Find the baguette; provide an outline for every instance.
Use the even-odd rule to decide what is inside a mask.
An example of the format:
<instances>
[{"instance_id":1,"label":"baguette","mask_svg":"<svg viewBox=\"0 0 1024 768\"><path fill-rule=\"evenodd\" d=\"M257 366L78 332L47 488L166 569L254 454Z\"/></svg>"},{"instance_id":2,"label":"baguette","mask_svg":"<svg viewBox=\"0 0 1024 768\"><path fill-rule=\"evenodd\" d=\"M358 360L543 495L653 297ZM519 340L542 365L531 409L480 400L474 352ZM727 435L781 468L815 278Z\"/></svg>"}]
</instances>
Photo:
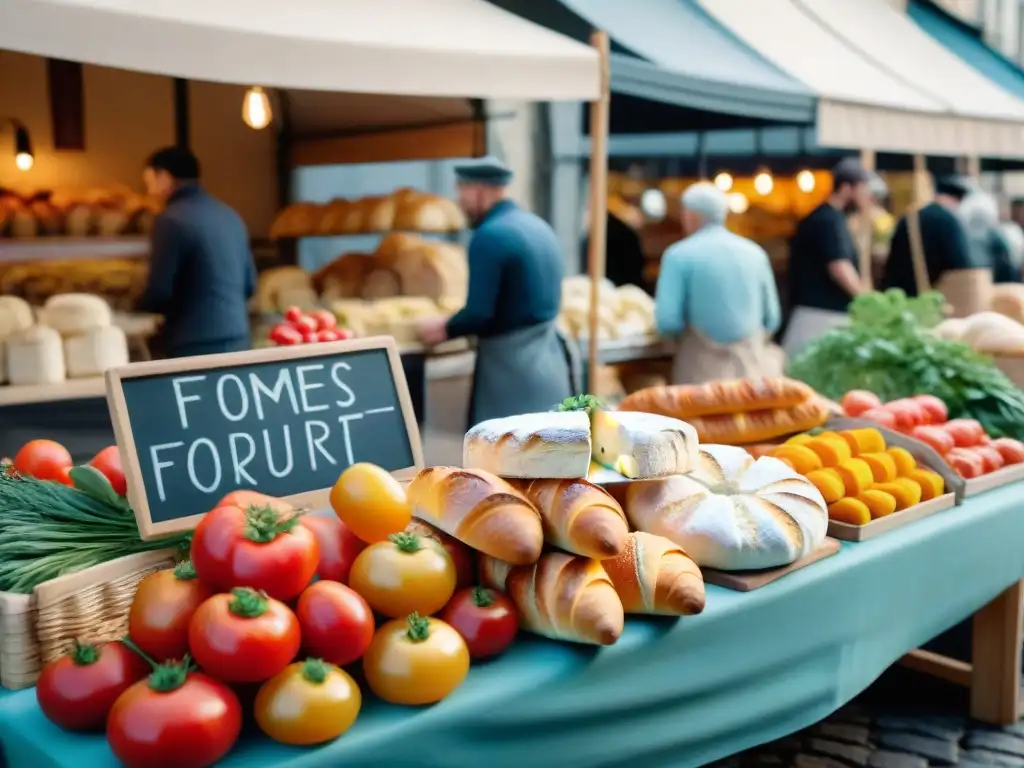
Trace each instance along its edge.
<instances>
[{"instance_id":1,"label":"baguette","mask_svg":"<svg viewBox=\"0 0 1024 768\"><path fill-rule=\"evenodd\" d=\"M631 533L624 551L615 558L606 560L602 563L622 602L626 613L682 616L702 613L705 605L705 587L699 568L685 551L666 538L641 532Z\"/></svg>"},{"instance_id":2,"label":"baguette","mask_svg":"<svg viewBox=\"0 0 1024 768\"><path fill-rule=\"evenodd\" d=\"M623 606L608 575L599 561L557 552L543 554L537 564L511 567L506 564L490 562L491 558L483 557L481 571L504 576L502 586L490 581L491 588L503 588L516 607L521 628L549 638L598 645L611 645L620 637L624 626Z\"/></svg>"},{"instance_id":3,"label":"baguette","mask_svg":"<svg viewBox=\"0 0 1024 768\"><path fill-rule=\"evenodd\" d=\"M573 554L600 559L616 556L624 550L629 533L628 524L621 506L603 489L584 480L574 479L538 479L523 481L513 481L512 485L524 495L540 512L546 541L551 544Z\"/></svg>"},{"instance_id":4,"label":"baguette","mask_svg":"<svg viewBox=\"0 0 1024 768\"><path fill-rule=\"evenodd\" d=\"M716 381L701 385L680 385L645 388L628 396L619 404L619 410L649 412L689 421L694 417L791 408L811 399L815 393L811 388L802 382L785 378L760 378Z\"/></svg>"},{"instance_id":5,"label":"baguette","mask_svg":"<svg viewBox=\"0 0 1024 768\"><path fill-rule=\"evenodd\" d=\"M785 435L802 432L822 426L828 420L829 410L823 399L813 397L798 405L787 408L689 418L689 422L696 430L701 444L743 445L750 443L760 443Z\"/></svg>"},{"instance_id":6,"label":"baguette","mask_svg":"<svg viewBox=\"0 0 1024 768\"><path fill-rule=\"evenodd\" d=\"M543 529L539 512L530 502L504 480L483 470L464 470L453 467L431 467L421 471L408 487L407 494L415 516L451 535L476 550L516 565L533 564L540 556L543 545Z\"/></svg>"}]
</instances>

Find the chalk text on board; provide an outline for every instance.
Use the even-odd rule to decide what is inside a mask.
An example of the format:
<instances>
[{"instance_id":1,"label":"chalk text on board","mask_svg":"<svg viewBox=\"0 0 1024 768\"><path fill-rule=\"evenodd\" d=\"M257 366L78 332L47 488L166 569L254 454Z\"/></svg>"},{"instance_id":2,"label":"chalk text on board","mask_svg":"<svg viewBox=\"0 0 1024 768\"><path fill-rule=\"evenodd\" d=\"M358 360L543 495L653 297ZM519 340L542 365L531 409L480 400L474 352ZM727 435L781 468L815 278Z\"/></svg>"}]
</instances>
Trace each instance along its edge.
<instances>
[{"instance_id":1,"label":"chalk text on board","mask_svg":"<svg viewBox=\"0 0 1024 768\"><path fill-rule=\"evenodd\" d=\"M397 410L392 406L358 410L356 394L343 378L352 368L345 360L326 363L312 361L294 367L276 369L270 382L253 370L241 375L233 372L184 375L171 379L179 427L189 438L152 445L149 449L159 500L166 501L164 472L184 463L190 484L198 491L209 494L221 488L259 487L261 478L254 475L253 463L260 456L257 466L264 466L273 478L284 478L296 471L316 473L324 465L338 466L340 470L355 463L350 422ZM285 408L301 419L301 430L286 424L258 429L218 430L219 441L203 435L205 425L193 415L211 388L202 385L213 377L216 412L228 423L273 421L268 418L273 408ZM330 410L345 411L333 417Z\"/></svg>"}]
</instances>

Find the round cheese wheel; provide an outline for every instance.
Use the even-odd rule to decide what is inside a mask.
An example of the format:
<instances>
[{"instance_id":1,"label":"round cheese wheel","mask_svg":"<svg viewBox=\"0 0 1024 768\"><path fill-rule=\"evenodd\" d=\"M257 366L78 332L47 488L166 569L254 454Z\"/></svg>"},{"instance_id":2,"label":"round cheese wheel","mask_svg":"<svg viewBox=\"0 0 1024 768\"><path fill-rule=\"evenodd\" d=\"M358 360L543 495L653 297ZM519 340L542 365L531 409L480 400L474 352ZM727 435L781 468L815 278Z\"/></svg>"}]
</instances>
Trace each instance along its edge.
<instances>
[{"instance_id":1,"label":"round cheese wheel","mask_svg":"<svg viewBox=\"0 0 1024 768\"><path fill-rule=\"evenodd\" d=\"M96 328L110 326L112 322L112 312L110 306L101 298L92 294L76 293L54 295L46 301L41 313L41 322L57 331L63 336L72 336Z\"/></svg>"},{"instance_id":2,"label":"round cheese wheel","mask_svg":"<svg viewBox=\"0 0 1024 768\"><path fill-rule=\"evenodd\" d=\"M0 296L0 340L13 333L26 330L34 324L33 309L24 299L14 296Z\"/></svg>"},{"instance_id":3,"label":"round cheese wheel","mask_svg":"<svg viewBox=\"0 0 1024 768\"><path fill-rule=\"evenodd\" d=\"M129 361L128 347L125 332L118 326L113 325L91 329L83 333L64 339L64 352L68 378L82 378L102 375L107 369L126 365Z\"/></svg>"},{"instance_id":4,"label":"round cheese wheel","mask_svg":"<svg viewBox=\"0 0 1024 768\"><path fill-rule=\"evenodd\" d=\"M22 386L58 383L65 380L66 374L64 355L60 334L54 329L43 325L35 325L28 329L11 335L6 340L6 359L9 384Z\"/></svg>"}]
</instances>

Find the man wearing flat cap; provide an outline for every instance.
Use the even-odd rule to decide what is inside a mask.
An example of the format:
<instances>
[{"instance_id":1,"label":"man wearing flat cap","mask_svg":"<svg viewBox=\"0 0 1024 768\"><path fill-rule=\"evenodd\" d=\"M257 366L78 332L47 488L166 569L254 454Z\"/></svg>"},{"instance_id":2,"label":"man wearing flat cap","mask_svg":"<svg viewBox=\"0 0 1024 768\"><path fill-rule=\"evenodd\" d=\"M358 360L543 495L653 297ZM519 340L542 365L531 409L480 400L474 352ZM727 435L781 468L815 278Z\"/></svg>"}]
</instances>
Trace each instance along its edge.
<instances>
[{"instance_id":1,"label":"man wearing flat cap","mask_svg":"<svg viewBox=\"0 0 1024 768\"><path fill-rule=\"evenodd\" d=\"M417 327L424 344L435 345L453 337L475 336L477 340L476 365L468 418L470 427L486 419L548 410L574 392L576 360L571 363L570 349L554 326L560 304L564 262L554 230L539 217L518 207L506 194L513 172L496 158L488 157L465 162L456 167L460 204L475 230L468 248L469 287L466 305L450 318L426 318Z\"/></svg>"},{"instance_id":2,"label":"man wearing flat cap","mask_svg":"<svg viewBox=\"0 0 1024 768\"><path fill-rule=\"evenodd\" d=\"M969 240L959 214L960 203L975 189L970 181L961 177L951 176L936 181L934 201L919 209L912 209L900 219L894 232L885 271L884 286L888 288L901 288L909 296L917 296L922 275L915 271L915 258L922 258L929 285L924 287L936 286L943 274L954 270L967 269L977 265L972 262Z\"/></svg>"}]
</instances>

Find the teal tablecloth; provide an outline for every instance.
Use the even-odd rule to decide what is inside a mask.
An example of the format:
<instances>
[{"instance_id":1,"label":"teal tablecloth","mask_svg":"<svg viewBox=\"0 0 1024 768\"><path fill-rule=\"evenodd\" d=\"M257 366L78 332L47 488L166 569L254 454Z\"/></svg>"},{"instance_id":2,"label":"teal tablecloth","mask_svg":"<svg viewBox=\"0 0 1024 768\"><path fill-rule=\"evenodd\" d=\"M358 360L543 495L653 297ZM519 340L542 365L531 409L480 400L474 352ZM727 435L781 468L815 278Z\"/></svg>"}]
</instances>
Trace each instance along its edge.
<instances>
[{"instance_id":1,"label":"teal tablecloth","mask_svg":"<svg viewBox=\"0 0 1024 768\"><path fill-rule=\"evenodd\" d=\"M897 659L965 618L1024 575L1024 486L992 491L963 505L865 543L845 545L839 554L748 595L710 587L705 614L682 620L632 620L616 646L599 650L529 638L494 663L474 667L465 685L440 705L423 709L394 708L369 699L355 727L336 743L314 750L290 749L251 735L238 746L223 765L304 768L314 766L433 768L517 768L524 765L593 768L634 764L648 768L697 766L803 728L821 719L864 689ZM10 768L96 768L117 765L102 738L66 735L42 718L31 691L0 694L0 743Z\"/></svg>"}]
</instances>

